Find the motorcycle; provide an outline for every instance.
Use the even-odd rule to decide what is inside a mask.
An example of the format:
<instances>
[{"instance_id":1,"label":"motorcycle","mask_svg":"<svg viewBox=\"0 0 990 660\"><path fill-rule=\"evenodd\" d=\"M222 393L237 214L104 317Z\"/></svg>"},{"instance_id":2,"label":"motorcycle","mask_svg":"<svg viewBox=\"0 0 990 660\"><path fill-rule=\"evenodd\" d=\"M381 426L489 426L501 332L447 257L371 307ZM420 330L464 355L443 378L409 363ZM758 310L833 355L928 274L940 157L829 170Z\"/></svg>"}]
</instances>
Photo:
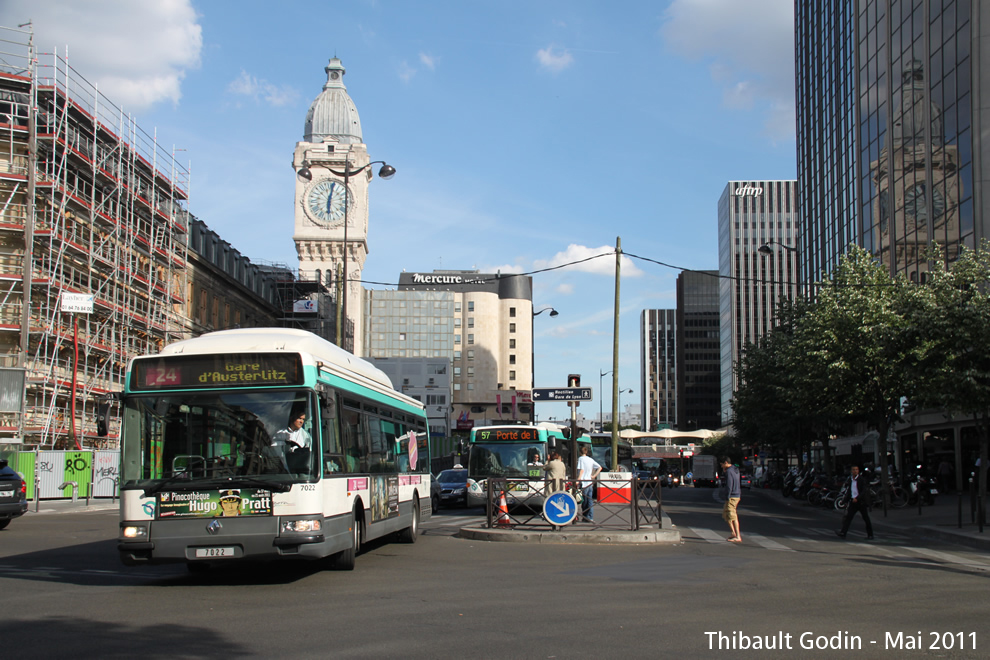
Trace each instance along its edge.
<instances>
[{"instance_id":1,"label":"motorcycle","mask_svg":"<svg viewBox=\"0 0 990 660\"><path fill-rule=\"evenodd\" d=\"M794 491L796 482L798 475L796 468L791 468L785 476L782 485L782 493L784 497L789 497Z\"/></svg>"},{"instance_id":2,"label":"motorcycle","mask_svg":"<svg viewBox=\"0 0 990 660\"><path fill-rule=\"evenodd\" d=\"M920 465L918 465L915 475L908 483L909 499L909 504L913 505L918 503L919 496L923 505L930 505L934 503L938 490L932 482L922 474Z\"/></svg>"}]
</instances>

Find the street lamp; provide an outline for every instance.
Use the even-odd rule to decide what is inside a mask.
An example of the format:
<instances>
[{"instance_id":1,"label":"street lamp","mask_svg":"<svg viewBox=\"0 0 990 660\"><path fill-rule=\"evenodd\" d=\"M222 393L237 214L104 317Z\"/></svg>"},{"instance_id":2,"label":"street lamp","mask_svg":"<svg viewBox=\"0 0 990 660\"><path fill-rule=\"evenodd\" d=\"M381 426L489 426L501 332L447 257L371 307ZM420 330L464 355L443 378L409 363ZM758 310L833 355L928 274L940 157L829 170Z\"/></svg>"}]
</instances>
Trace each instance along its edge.
<instances>
[{"instance_id":1,"label":"street lamp","mask_svg":"<svg viewBox=\"0 0 990 660\"><path fill-rule=\"evenodd\" d=\"M604 376L613 373L610 369L609 371L600 371L600 379L599 398L600 404L599 427L599 432L603 432L604 421L603 414L603 380Z\"/></svg>"},{"instance_id":2,"label":"street lamp","mask_svg":"<svg viewBox=\"0 0 990 660\"><path fill-rule=\"evenodd\" d=\"M621 418L621 395L624 393L632 393L633 389L629 388L627 389L619 389L618 394L620 403L619 408L619 415ZM617 429L618 420L613 420L613 429Z\"/></svg>"},{"instance_id":3,"label":"street lamp","mask_svg":"<svg viewBox=\"0 0 990 660\"><path fill-rule=\"evenodd\" d=\"M336 344L342 348L342 330L343 323L346 319L346 312L348 283L347 278L348 240L349 186L349 178L353 175L359 174L373 164L382 164L378 176L385 180L391 179L396 173L396 169L384 161L372 161L356 169L350 169L349 154L345 157L345 167L343 171L339 172L329 167L325 169L344 180L344 229L342 257L343 261L343 287L342 300L338 300L336 339ZM301 167L297 172L298 176L307 181L312 180L312 173L309 160L304 160ZM332 201L328 195L327 202L328 208Z\"/></svg>"},{"instance_id":4,"label":"street lamp","mask_svg":"<svg viewBox=\"0 0 990 660\"><path fill-rule=\"evenodd\" d=\"M797 272L798 284L797 289L801 288L800 283L801 273L800 275L799 252L797 247L788 245L772 239L763 243L757 250L761 255L766 256L774 254L774 249L770 246L774 245L786 251L794 254L795 268ZM790 289L790 281L788 278L787 282Z\"/></svg>"},{"instance_id":5,"label":"street lamp","mask_svg":"<svg viewBox=\"0 0 990 660\"><path fill-rule=\"evenodd\" d=\"M535 387L535 324L531 318L531 392ZM532 313L533 319L544 312L549 311L549 317L557 317L560 313L552 307L546 307ZM531 421L535 422L535 403L531 403Z\"/></svg>"}]
</instances>

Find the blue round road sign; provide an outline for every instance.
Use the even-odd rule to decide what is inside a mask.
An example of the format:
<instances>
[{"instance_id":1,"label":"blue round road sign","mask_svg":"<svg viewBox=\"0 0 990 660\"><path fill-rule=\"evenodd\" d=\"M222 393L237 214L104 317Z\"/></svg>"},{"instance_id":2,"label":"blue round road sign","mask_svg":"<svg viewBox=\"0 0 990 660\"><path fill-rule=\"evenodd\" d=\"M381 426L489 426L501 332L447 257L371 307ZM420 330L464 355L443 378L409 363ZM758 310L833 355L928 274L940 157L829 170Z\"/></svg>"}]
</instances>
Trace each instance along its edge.
<instances>
[{"instance_id":1,"label":"blue round road sign","mask_svg":"<svg viewBox=\"0 0 990 660\"><path fill-rule=\"evenodd\" d=\"M560 526L569 524L573 521L577 513L577 503L573 495L565 491L561 491L552 494L545 499L543 510L544 517L549 522L554 525Z\"/></svg>"}]
</instances>

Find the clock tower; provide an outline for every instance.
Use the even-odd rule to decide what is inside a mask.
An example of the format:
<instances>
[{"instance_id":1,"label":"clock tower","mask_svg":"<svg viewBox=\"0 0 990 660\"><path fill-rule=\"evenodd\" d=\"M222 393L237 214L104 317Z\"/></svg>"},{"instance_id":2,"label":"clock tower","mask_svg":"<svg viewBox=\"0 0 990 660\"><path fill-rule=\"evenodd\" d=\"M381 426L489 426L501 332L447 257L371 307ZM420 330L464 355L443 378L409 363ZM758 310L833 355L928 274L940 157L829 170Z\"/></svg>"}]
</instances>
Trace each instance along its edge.
<instances>
[{"instance_id":1,"label":"clock tower","mask_svg":"<svg viewBox=\"0 0 990 660\"><path fill-rule=\"evenodd\" d=\"M303 140L296 144L292 166L296 173L293 238L298 253L300 279L314 279L318 272L322 282L333 289L337 288L339 276L343 278L344 329L348 326L347 319L353 323L353 354L362 355L363 291L360 280L367 253L368 203L368 185L373 175L362 133L358 112L343 83L344 69L340 60L334 56L325 68L327 79L322 91L312 103L306 116ZM341 343L348 347L346 337Z\"/></svg>"}]
</instances>

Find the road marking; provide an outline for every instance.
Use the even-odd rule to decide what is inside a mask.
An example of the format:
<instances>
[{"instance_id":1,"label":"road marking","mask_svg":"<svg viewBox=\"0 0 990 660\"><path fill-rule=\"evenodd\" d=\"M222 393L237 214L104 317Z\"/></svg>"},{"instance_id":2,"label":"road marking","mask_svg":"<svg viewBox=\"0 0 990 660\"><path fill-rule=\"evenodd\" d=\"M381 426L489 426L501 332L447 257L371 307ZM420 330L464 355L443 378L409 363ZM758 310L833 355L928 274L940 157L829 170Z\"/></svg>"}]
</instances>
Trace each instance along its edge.
<instances>
[{"instance_id":1,"label":"road marking","mask_svg":"<svg viewBox=\"0 0 990 660\"><path fill-rule=\"evenodd\" d=\"M710 543L726 543L726 536L709 529L697 528L687 528L693 533Z\"/></svg>"},{"instance_id":2,"label":"road marking","mask_svg":"<svg viewBox=\"0 0 990 660\"><path fill-rule=\"evenodd\" d=\"M785 536L788 540L801 543L814 543L818 542L818 539L815 539L804 537Z\"/></svg>"},{"instance_id":3,"label":"road marking","mask_svg":"<svg viewBox=\"0 0 990 660\"><path fill-rule=\"evenodd\" d=\"M976 562L972 560L947 553L918 547L909 547L905 549L918 554L946 562L960 565L981 570L990 570L990 566L986 564Z\"/></svg>"},{"instance_id":4,"label":"road marking","mask_svg":"<svg viewBox=\"0 0 990 660\"><path fill-rule=\"evenodd\" d=\"M758 534L748 533L743 538L743 542L745 545L746 540L751 540L761 546L770 550L780 551L795 552L795 550L784 545L778 542Z\"/></svg>"},{"instance_id":5,"label":"road marking","mask_svg":"<svg viewBox=\"0 0 990 660\"><path fill-rule=\"evenodd\" d=\"M831 536L835 534L835 530L828 530L820 528L808 528L808 531L814 532L820 535Z\"/></svg>"},{"instance_id":6,"label":"road marking","mask_svg":"<svg viewBox=\"0 0 990 660\"><path fill-rule=\"evenodd\" d=\"M913 558L897 552L888 549L883 546L873 544L857 542L849 542L847 545L868 550L874 554L878 554L891 559L913 559Z\"/></svg>"}]
</instances>

